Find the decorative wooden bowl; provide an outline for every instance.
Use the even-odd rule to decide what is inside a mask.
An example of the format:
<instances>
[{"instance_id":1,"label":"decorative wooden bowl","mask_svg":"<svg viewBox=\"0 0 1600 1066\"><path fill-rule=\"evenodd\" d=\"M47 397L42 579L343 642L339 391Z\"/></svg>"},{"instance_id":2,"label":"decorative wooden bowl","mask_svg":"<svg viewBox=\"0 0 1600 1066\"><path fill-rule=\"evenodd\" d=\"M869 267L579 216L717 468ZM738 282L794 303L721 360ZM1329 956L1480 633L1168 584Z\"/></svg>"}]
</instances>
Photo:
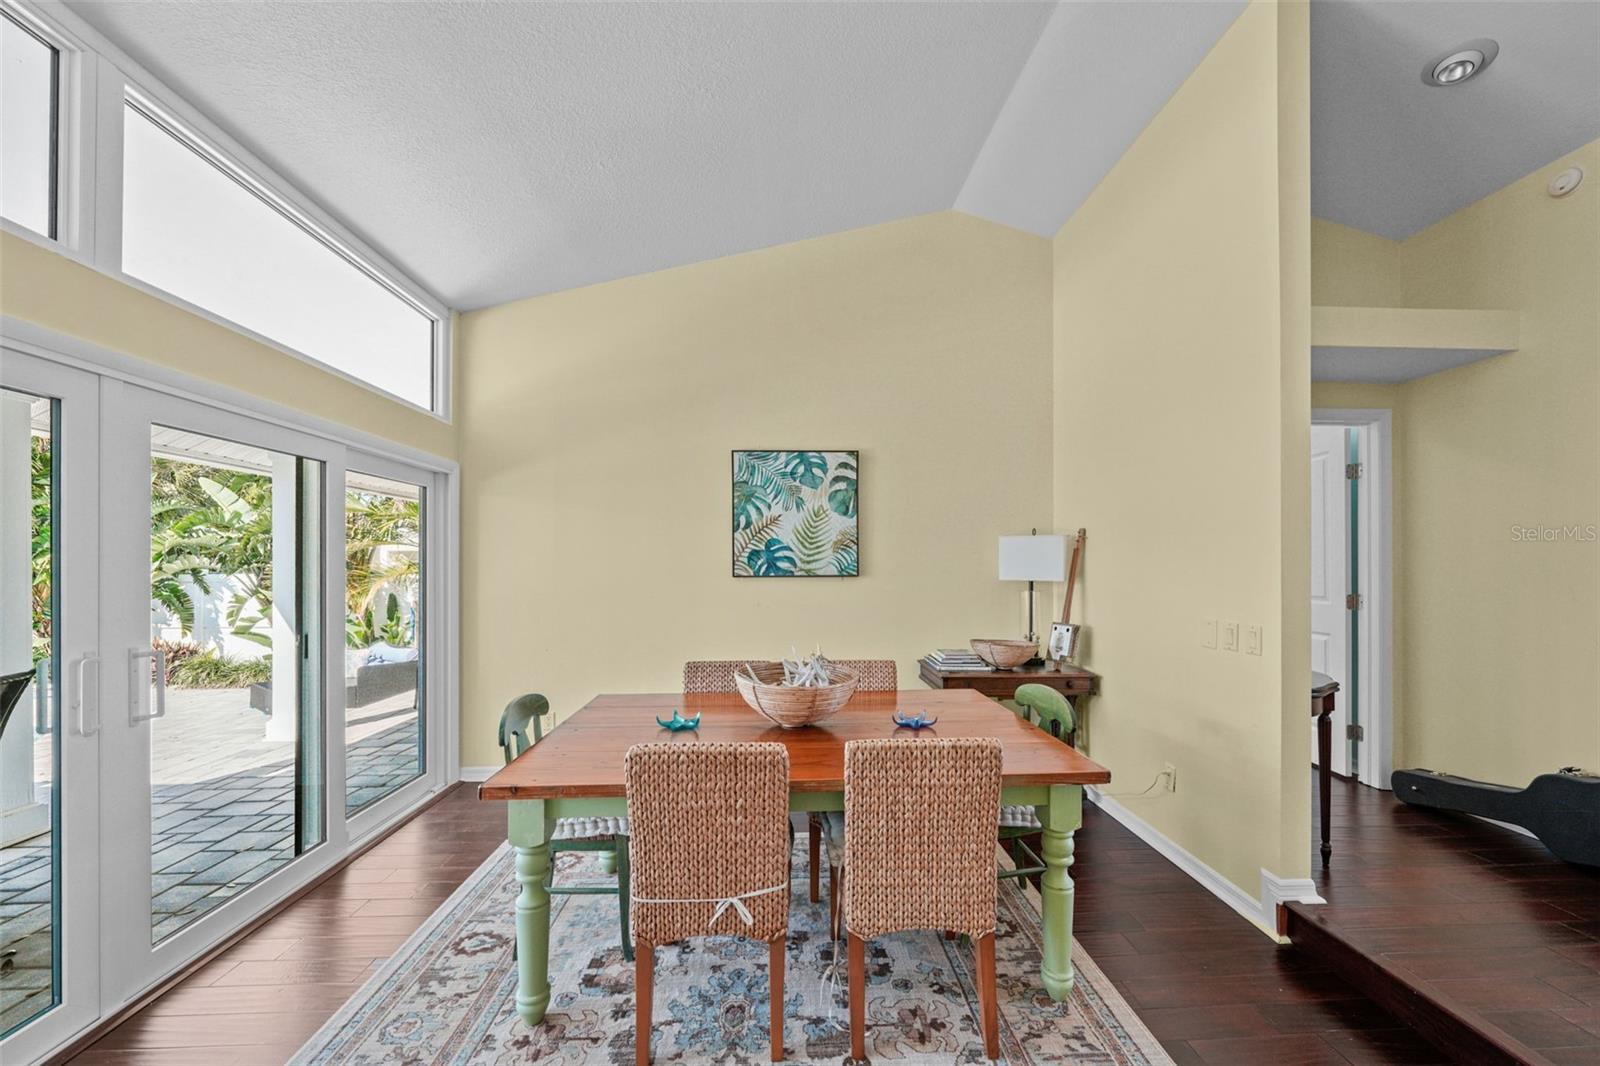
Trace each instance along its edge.
<instances>
[{"instance_id":1,"label":"decorative wooden bowl","mask_svg":"<svg viewBox=\"0 0 1600 1066\"><path fill-rule=\"evenodd\" d=\"M834 663L828 663L828 672L833 683L827 686L793 687L781 685L784 674L783 665L777 662L743 663L734 669L733 678L740 694L749 706L782 728L792 729L814 724L832 716L848 702L858 688L859 676L853 669Z\"/></svg>"},{"instance_id":2,"label":"decorative wooden bowl","mask_svg":"<svg viewBox=\"0 0 1600 1066\"><path fill-rule=\"evenodd\" d=\"M985 662L999 669L1013 669L1022 665L1037 655L1038 649L1036 643L1021 640L973 638L969 643L973 651Z\"/></svg>"}]
</instances>

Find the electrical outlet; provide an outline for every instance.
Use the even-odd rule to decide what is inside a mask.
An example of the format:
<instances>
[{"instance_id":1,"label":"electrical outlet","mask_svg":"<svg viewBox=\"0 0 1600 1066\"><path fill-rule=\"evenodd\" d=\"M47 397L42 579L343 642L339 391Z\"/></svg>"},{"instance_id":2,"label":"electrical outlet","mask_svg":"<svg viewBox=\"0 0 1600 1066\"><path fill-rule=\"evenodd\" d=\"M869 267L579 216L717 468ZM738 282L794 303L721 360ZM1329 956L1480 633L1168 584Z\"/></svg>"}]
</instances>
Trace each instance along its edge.
<instances>
[{"instance_id":1,"label":"electrical outlet","mask_svg":"<svg viewBox=\"0 0 1600 1066\"><path fill-rule=\"evenodd\" d=\"M1217 621L1213 619L1208 619L1202 622L1200 644L1202 648L1211 649L1217 649L1218 637Z\"/></svg>"},{"instance_id":2,"label":"electrical outlet","mask_svg":"<svg viewBox=\"0 0 1600 1066\"><path fill-rule=\"evenodd\" d=\"M1235 621L1230 621L1222 623L1222 636L1221 645L1223 651L1235 652L1239 651L1239 623Z\"/></svg>"},{"instance_id":3,"label":"electrical outlet","mask_svg":"<svg viewBox=\"0 0 1600 1066\"><path fill-rule=\"evenodd\" d=\"M1263 631L1261 625L1251 625L1246 628L1245 643L1245 654L1259 656L1263 654Z\"/></svg>"},{"instance_id":4,"label":"electrical outlet","mask_svg":"<svg viewBox=\"0 0 1600 1066\"><path fill-rule=\"evenodd\" d=\"M1164 767L1163 773L1165 777L1165 791L1173 794L1176 790L1176 770L1174 765L1170 763L1166 763Z\"/></svg>"}]
</instances>

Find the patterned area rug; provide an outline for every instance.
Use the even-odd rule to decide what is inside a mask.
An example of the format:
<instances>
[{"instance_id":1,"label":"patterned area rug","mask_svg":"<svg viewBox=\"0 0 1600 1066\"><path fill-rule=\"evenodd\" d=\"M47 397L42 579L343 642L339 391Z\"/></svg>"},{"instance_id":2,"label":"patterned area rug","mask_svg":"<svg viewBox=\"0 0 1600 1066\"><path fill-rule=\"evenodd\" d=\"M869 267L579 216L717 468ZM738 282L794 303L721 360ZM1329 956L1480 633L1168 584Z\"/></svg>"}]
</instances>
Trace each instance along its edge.
<instances>
[{"instance_id":1,"label":"patterned area rug","mask_svg":"<svg viewBox=\"0 0 1600 1066\"><path fill-rule=\"evenodd\" d=\"M518 892L509 845L502 845L355 996L295 1056L297 1066L340 1064L631 1064L634 1056L633 968L620 953L616 898L604 896L552 896L551 967L552 1000L544 1024L531 1031L514 1013L513 902ZM1005 1063L1168 1064L1172 1061L1080 945L1073 948L1077 981L1069 1003L1053 1003L1039 985L1041 929L1037 893L1009 879L1001 884L997 965L1002 1027L1001 1050ZM655 1063L763 1063L769 1061L767 945L729 938L706 938L657 949L653 1053ZM977 1025L971 947L933 933L905 933L871 942L868 959L867 1045L870 1058L898 1064L986 1062ZM843 952L826 933L826 904L808 903L804 855L796 853L785 991L785 1049L790 1063L840 1063L849 1054ZM594 854L559 855L558 884L603 880Z\"/></svg>"}]
</instances>

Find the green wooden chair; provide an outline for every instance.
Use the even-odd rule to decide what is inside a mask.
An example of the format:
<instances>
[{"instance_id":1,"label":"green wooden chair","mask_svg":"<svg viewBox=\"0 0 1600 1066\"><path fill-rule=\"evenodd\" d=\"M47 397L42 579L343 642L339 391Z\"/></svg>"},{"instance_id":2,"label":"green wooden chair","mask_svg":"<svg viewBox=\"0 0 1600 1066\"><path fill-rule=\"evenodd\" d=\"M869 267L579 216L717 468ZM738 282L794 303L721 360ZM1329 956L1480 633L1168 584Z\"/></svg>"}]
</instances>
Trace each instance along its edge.
<instances>
[{"instance_id":1,"label":"green wooden chair","mask_svg":"<svg viewBox=\"0 0 1600 1066\"><path fill-rule=\"evenodd\" d=\"M617 880L616 886L596 885L559 886L554 883L554 862L545 887L551 895L616 895L619 901L621 941L625 960L632 961L634 957L633 939L629 927L630 875L628 838L629 828L627 817L558 818L548 847L553 858L560 851L596 852L613 862ZM507 764L542 740L541 718L550 712L548 700L540 694L530 693L516 698L507 705L500 720L498 738Z\"/></svg>"},{"instance_id":2,"label":"green wooden chair","mask_svg":"<svg viewBox=\"0 0 1600 1066\"><path fill-rule=\"evenodd\" d=\"M1075 738L1076 724L1073 708L1063 694L1045 685L1027 684L1019 687L1012 700L1001 702L1020 717L1070 745ZM1025 838L1041 832L1042 826L1036 808L1029 806L1002 806L999 817L998 836L1012 856L1015 868L1000 872L1002 879L1042 875L1046 865L1027 843Z\"/></svg>"}]
</instances>

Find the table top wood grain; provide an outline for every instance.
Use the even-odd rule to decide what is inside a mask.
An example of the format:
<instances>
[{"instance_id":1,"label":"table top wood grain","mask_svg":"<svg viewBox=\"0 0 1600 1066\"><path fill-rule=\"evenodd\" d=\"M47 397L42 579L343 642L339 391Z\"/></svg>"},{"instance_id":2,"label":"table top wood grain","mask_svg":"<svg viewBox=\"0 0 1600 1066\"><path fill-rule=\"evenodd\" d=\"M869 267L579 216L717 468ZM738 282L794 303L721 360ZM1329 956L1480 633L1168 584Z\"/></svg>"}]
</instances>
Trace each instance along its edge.
<instances>
[{"instance_id":1,"label":"table top wood grain","mask_svg":"<svg viewBox=\"0 0 1600 1066\"><path fill-rule=\"evenodd\" d=\"M478 787L484 801L624 796L623 761L628 747L640 742L778 742L788 747L792 792L842 792L844 745L849 740L894 737L996 737L1003 746L1003 785L1105 784L1111 780L1108 770L974 690L858 692L838 714L818 725L795 730L780 729L748 707L737 694L601 694L549 732L543 740ZM917 732L896 727L891 718L897 709L912 714L922 710L939 719L936 726ZM673 733L656 725L655 718L669 719L675 707L687 718L702 715L698 731Z\"/></svg>"}]
</instances>

